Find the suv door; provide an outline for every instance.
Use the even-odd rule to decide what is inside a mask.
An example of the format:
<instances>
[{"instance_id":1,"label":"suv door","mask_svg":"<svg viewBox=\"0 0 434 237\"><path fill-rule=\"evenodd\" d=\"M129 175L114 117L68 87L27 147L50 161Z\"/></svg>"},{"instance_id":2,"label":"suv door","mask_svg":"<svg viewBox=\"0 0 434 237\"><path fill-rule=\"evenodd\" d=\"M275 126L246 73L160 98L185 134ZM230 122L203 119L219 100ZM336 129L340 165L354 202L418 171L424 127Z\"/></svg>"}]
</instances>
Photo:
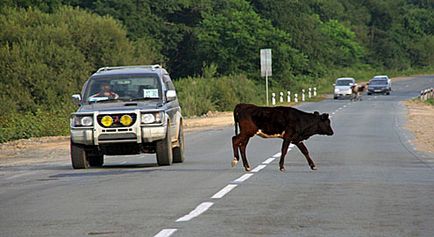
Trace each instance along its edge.
<instances>
[{"instance_id":1,"label":"suv door","mask_svg":"<svg viewBox=\"0 0 434 237\"><path fill-rule=\"evenodd\" d=\"M166 93L169 90L175 90L174 84L173 83L170 78L169 74L164 74L163 77L163 81L165 89L164 93L165 97L166 105L166 111L169 116L170 120L170 131L172 135L172 140L176 140L177 139L179 130L177 125L180 119L180 108L179 104L178 99L177 99L170 101L167 100Z\"/></svg>"}]
</instances>

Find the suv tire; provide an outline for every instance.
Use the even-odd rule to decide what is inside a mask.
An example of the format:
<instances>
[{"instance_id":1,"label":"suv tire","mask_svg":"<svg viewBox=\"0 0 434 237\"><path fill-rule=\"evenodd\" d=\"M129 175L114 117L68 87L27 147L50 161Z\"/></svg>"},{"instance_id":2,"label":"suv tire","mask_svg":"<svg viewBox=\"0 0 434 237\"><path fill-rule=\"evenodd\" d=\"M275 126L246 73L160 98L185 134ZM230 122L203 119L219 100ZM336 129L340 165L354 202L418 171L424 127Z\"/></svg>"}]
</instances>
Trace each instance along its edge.
<instances>
[{"instance_id":1,"label":"suv tire","mask_svg":"<svg viewBox=\"0 0 434 237\"><path fill-rule=\"evenodd\" d=\"M70 152L71 156L72 166L74 169L85 169L89 168L89 164L87 155L86 151L83 146L78 146L80 145L74 144L71 140L70 147Z\"/></svg>"},{"instance_id":2,"label":"suv tire","mask_svg":"<svg viewBox=\"0 0 434 237\"><path fill-rule=\"evenodd\" d=\"M173 162L176 163L182 163L184 160L184 136L182 122L180 124L178 139L178 146L173 148L172 152L173 154Z\"/></svg>"},{"instance_id":3,"label":"suv tire","mask_svg":"<svg viewBox=\"0 0 434 237\"><path fill-rule=\"evenodd\" d=\"M98 155L94 156L88 156L88 162L91 167L102 167L104 163L104 156L102 155Z\"/></svg>"},{"instance_id":4,"label":"suv tire","mask_svg":"<svg viewBox=\"0 0 434 237\"><path fill-rule=\"evenodd\" d=\"M169 122L168 122L166 137L162 140L156 142L156 150L157 162L159 166L166 166L171 165L173 160L172 151L172 147L171 136L169 126L170 128Z\"/></svg>"}]
</instances>

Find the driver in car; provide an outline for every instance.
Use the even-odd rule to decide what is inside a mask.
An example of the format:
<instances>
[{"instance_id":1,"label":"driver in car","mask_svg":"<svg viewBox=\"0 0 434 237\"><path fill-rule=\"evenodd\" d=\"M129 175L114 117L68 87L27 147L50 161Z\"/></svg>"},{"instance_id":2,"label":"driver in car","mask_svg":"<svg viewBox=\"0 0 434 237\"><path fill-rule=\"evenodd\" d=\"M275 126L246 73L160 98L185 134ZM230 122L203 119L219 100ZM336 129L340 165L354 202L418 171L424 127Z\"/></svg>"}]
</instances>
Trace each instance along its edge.
<instances>
[{"instance_id":1,"label":"driver in car","mask_svg":"<svg viewBox=\"0 0 434 237\"><path fill-rule=\"evenodd\" d=\"M103 83L101 86L101 90L97 93L91 96L92 98L95 97L108 97L110 99L115 99L119 98L119 95L117 93L113 92L109 83Z\"/></svg>"}]
</instances>

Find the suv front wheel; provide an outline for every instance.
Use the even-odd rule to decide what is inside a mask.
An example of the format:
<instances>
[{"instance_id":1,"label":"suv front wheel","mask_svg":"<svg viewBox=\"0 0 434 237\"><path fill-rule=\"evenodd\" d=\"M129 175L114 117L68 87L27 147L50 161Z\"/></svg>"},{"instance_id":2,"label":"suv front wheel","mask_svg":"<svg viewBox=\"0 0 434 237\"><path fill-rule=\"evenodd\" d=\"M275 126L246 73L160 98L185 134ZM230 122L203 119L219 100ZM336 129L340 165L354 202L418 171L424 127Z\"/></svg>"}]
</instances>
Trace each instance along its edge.
<instances>
[{"instance_id":1,"label":"suv front wheel","mask_svg":"<svg viewBox=\"0 0 434 237\"><path fill-rule=\"evenodd\" d=\"M173 160L172 151L172 147L171 136L169 126L167 129L166 135L164 139L156 142L156 151L157 161L158 165L163 166L171 165Z\"/></svg>"},{"instance_id":2,"label":"suv front wheel","mask_svg":"<svg viewBox=\"0 0 434 237\"><path fill-rule=\"evenodd\" d=\"M71 156L72 166L74 169L85 169L89 168L88 156L86 151L84 147L76 144L71 141L70 146L70 152Z\"/></svg>"}]
</instances>

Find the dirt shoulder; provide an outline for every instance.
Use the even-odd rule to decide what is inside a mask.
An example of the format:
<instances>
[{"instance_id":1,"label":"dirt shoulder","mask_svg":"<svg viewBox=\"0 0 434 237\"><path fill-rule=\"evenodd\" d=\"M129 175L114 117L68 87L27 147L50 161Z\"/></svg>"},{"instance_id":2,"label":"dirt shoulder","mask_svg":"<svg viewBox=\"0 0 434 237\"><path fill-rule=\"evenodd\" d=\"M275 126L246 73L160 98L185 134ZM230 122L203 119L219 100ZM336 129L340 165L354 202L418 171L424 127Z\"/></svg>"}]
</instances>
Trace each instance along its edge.
<instances>
[{"instance_id":1,"label":"dirt shoulder","mask_svg":"<svg viewBox=\"0 0 434 237\"><path fill-rule=\"evenodd\" d=\"M57 136L53 137L46 137L23 139L0 144L0 166L9 166L22 165L58 161L69 161L69 136ZM184 120L184 128L186 132L212 129L216 129L227 126L231 126L233 123L233 119L232 112L208 112L205 116L190 118Z\"/></svg>"},{"instance_id":2,"label":"dirt shoulder","mask_svg":"<svg viewBox=\"0 0 434 237\"><path fill-rule=\"evenodd\" d=\"M416 100L404 101L405 106L406 104L408 114L407 119L406 128L412 132L415 136L413 143L416 147L417 150L434 153L434 130L432 129L434 122L434 106L428 105L420 101Z\"/></svg>"}]
</instances>

